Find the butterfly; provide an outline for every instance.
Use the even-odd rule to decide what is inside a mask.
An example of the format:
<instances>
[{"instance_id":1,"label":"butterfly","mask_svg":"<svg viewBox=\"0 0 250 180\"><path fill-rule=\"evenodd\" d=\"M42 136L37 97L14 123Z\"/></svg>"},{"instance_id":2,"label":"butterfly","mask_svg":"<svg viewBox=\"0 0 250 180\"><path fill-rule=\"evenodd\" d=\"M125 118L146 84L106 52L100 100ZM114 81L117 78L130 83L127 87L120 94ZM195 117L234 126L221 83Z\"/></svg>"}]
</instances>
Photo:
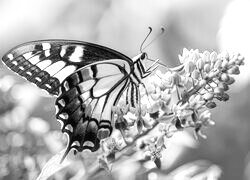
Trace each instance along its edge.
<instances>
[{"instance_id":1,"label":"butterfly","mask_svg":"<svg viewBox=\"0 0 250 180\"><path fill-rule=\"evenodd\" d=\"M147 58L146 53L140 53L132 59L112 49L92 43L72 40L41 40L24 43L12 49L3 56L2 60L7 67L21 76L25 78L50 94L57 96L55 104L56 108L56 117L61 123L61 131L67 134L69 139L65 154L65 157L72 148L80 152L87 149L93 152L99 149L101 140L111 135L113 125L112 123L114 115L111 108L117 104L122 94L126 92L126 101L130 106L135 107L139 100L139 92L138 88L144 78L151 74L158 66L156 60L147 70L141 62Z\"/></svg>"}]
</instances>

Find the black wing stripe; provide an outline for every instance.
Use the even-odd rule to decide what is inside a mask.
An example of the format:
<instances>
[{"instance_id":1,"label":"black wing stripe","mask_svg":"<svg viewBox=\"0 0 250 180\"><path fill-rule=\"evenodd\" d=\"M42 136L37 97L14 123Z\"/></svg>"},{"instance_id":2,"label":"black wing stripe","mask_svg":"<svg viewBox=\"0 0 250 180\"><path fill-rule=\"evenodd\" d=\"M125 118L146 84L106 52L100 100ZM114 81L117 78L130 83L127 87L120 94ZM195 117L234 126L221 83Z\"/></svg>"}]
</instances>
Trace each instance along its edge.
<instances>
[{"instance_id":1,"label":"black wing stripe","mask_svg":"<svg viewBox=\"0 0 250 180\"><path fill-rule=\"evenodd\" d=\"M35 84L39 87L46 90L50 93L53 94L57 94L57 92L54 92L55 87L54 89L53 87L58 86L60 82L55 78L51 77L49 73L45 71L44 71L35 65L45 60L49 59L47 58L55 59L55 55L53 55L53 54L47 57L46 57L43 55L42 55L44 51L49 50L47 49L40 52L37 52L32 55L31 55L29 59L24 59L26 58L22 55L20 55L15 58L11 61L5 62L7 63L6 65L12 69L15 72L24 77L28 80ZM39 60L36 64L32 64L29 60L31 58L35 58L33 57L38 56ZM45 84L45 82L50 82L47 84ZM4 60L7 58L3 58L3 62ZM17 62L15 63L13 65L13 62ZM49 66L52 65L53 63L49 65ZM44 68L47 68L48 66L47 67Z\"/></svg>"},{"instance_id":2,"label":"black wing stripe","mask_svg":"<svg viewBox=\"0 0 250 180\"><path fill-rule=\"evenodd\" d=\"M111 134L112 130L111 122L110 122L112 115L111 108L119 99L121 94L126 87L129 81L128 74L124 74L120 71L121 76L117 79L119 68L111 75L110 73L102 73L102 71L106 71L108 68L103 68L102 64L109 64L110 68L116 68L121 66L118 64L103 61L102 63L95 64L91 66L83 68L72 74L65 79L60 87L62 94L57 98L56 103L59 110L57 113L56 117L63 122L62 131L67 133L71 139L67 149L75 148L79 150L87 149L94 151L99 148L99 143L100 139L107 137ZM98 93L98 97L94 97L95 92L92 91L96 86L99 81L98 87L94 91L98 91L108 87L109 89L103 92ZM106 81L113 81L117 82L107 87ZM69 125L73 126L73 131L69 131L67 127ZM73 141L78 141L81 145L73 145ZM81 138L78 138L81 129L85 129L85 132L81 131ZM103 75L99 78L95 78L99 73ZM93 108L89 111L86 111L89 107ZM114 80L113 77L117 77Z\"/></svg>"}]
</instances>

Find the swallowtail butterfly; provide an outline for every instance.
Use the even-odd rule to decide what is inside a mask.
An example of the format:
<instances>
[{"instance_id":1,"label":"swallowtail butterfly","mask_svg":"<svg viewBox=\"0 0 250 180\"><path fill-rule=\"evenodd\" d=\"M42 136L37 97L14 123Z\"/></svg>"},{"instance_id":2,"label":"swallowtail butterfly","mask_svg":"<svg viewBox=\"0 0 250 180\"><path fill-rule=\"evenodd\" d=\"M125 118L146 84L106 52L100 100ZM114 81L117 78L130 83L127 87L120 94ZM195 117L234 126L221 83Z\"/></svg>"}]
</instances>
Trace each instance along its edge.
<instances>
[{"instance_id":1,"label":"swallowtail butterfly","mask_svg":"<svg viewBox=\"0 0 250 180\"><path fill-rule=\"evenodd\" d=\"M86 42L69 40L42 40L40 41L35 41L22 44L12 49L4 55L2 59L6 66L29 81L53 95L57 96L56 103L56 118L61 121L62 126L61 130L69 136L69 140L65 156L73 148L79 151L86 149L92 151L96 151L99 147L100 140L109 136L112 132L112 123L113 114L111 108L118 103L120 96L125 92L127 96L127 103L134 107L138 102L139 97L138 86L142 83L142 79L148 76L151 72L157 68L156 62L150 68L145 69L141 61L146 59L146 53L141 53L132 59L112 49L99 45Z\"/></svg>"}]
</instances>

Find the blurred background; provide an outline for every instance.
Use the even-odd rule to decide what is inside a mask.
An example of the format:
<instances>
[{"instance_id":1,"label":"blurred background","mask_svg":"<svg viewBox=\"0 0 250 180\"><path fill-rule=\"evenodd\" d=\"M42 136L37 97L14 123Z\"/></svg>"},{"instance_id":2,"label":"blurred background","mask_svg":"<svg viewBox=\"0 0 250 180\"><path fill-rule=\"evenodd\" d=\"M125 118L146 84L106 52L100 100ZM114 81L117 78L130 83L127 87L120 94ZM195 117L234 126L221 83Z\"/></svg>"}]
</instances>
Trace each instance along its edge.
<instances>
[{"instance_id":1,"label":"blurred background","mask_svg":"<svg viewBox=\"0 0 250 180\"><path fill-rule=\"evenodd\" d=\"M169 148L169 153L164 154L165 171L161 173L168 172L183 164L202 159L218 165L223 171L221 180L250 179L250 107L249 84L250 34L250 4L249 0L177 0L173 1L165 0L69 0L0 0L0 57L13 47L21 43L33 40L62 38L86 41L100 44L115 49L131 57L139 53L139 48L148 31L148 25L154 29L149 39L156 37L160 32L160 27L165 27L165 34L145 49L151 59L158 59L171 67L179 64L178 57L183 48L216 51L227 50L231 52L239 52L245 56L245 67L241 69L241 75L230 91L231 99L226 103L219 103L212 116L217 125L206 130L207 140L200 139L199 141L194 140L192 135L183 134L173 140L173 146ZM36 178L47 159L62 149L65 145L65 137L61 135L59 123L55 119L54 99L49 96L10 71L1 62L0 80L0 179L32 179ZM70 177L74 174L74 170L57 173L53 178L57 179ZM145 177L138 174L134 168L132 179L157 179L157 176L152 175ZM111 178L122 179L115 175Z\"/></svg>"}]
</instances>

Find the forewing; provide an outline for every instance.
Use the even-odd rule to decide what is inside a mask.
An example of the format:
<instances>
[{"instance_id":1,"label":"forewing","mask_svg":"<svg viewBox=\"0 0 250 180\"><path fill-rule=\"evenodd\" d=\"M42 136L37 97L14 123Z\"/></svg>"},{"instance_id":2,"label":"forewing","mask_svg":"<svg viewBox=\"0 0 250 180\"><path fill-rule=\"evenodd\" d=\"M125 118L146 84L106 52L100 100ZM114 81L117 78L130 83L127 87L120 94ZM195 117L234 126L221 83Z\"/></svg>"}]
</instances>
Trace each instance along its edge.
<instances>
[{"instance_id":1,"label":"forewing","mask_svg":"<svg viewBox=\"0 0 250 180\"><path fill-rule=\"evenodd\" d=\"M116 51L103 46L85 42L68 40L44 40L40 41L29 42L21 45L14 48L4 55L2 59L5 64L13 71L17 73L31 82L35 84L39 87L46 90L49 93L53 95L59 95L59 87L62 81L68 76L79 69L87 65L97 62L110 59L122 59L128 62L130 65L132 61L129 58L122 54Z\"/></svg>"},{"instance_id":2,"label":"forewing","mask_svg":"<svg viewBox=\"0 0 250 180\"><path fill-rule=\"evenodd\" d=\"M63 81L60 89L62 94L56 99L57 117L62 123L62 132L66 132L69 137L68 147L65 155L73 148L79 151L86 149L93 151L96 151L99 147L99 141L104 138L108 137L112 131L111 118L112 120L112 113L111 109L118 101L121 95L131 81L129 77L131 68L129 62L122 60L108 60L92 64L82 68L72 74Z\"/></svg>"}]
</instances>

